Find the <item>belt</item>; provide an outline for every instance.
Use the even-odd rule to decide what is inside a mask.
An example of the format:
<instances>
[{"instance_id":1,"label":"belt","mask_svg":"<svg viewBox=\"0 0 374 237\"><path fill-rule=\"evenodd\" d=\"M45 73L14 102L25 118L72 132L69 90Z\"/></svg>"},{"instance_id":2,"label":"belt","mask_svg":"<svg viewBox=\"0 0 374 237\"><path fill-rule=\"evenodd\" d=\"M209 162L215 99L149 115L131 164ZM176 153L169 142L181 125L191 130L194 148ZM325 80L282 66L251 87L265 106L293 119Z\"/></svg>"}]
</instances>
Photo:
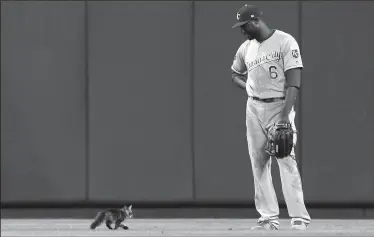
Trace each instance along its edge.
<instances>
[{"instance_id":1,"label":"belt","mask_svg":"<svg viewBox=\"0 0 374 237\"><path fill-rule=\"evenodd\" d=\"M267 98L264 98L264 99L257 97L250 96L248 97L254 100L263 102L268 103L274 102L277 101L283 100L286 98L284 97Z\"/></svg>"}]
</instances>

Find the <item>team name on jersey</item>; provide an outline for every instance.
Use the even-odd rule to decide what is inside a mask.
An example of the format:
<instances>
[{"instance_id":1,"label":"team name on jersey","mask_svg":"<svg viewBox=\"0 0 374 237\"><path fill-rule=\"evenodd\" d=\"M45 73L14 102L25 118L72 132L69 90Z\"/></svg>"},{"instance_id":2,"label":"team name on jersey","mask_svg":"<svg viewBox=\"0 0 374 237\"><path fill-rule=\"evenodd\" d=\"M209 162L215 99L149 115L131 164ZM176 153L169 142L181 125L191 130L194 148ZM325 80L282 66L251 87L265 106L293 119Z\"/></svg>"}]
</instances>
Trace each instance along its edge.
<instances>
[{"instance_id":1,"label":"team name on jersey","mask_svg":"<svg viewBox=\"0 0 374 237\"><path fill-rule=\"evenodd\" d=\"M247 69L249 70L261 64L273 61L279 61L281 58L281 53L274 50L275 51L273 51L269 53L258 57L254 60L246 63L247 65Z\"/></svg>"}]
</instances>

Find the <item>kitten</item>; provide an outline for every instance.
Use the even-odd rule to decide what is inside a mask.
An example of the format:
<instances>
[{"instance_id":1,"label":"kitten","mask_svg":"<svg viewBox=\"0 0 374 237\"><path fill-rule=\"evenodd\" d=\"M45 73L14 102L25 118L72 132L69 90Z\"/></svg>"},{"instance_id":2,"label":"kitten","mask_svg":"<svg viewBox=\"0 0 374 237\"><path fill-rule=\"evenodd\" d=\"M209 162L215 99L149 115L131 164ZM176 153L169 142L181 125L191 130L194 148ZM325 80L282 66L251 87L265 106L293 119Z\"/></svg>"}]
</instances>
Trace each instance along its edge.
<instances>
[{"instance_id":1,"label":"kitten","mask_svg":"<svg viewBox=\"0 0 374 237\"><path fill-rule=\"evenodd\" d=\"M111 225L113 222L115 225L114 229L118 229L120 227L126 230L130 229L125 225L121 223L125 221L125 219L129 219L133 218L132 208L132 204L128 207L125 205L123 208L119 209L107 209L109 210L99 212L96 217L94 221L90 226L91 230L96 228L104 222L105 222L107 228L113 230L113 229Z\"/></svg>"}]
</instances>

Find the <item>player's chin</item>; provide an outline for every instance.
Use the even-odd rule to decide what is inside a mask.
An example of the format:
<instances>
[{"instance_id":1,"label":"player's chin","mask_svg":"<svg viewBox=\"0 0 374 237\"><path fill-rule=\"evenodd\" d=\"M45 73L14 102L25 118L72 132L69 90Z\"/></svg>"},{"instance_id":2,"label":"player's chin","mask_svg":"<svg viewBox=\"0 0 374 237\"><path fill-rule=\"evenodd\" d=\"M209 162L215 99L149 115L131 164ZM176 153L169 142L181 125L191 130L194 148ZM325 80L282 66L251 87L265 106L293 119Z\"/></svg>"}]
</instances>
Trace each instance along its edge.
<instances>
[{"instance_id":1,"label":"player's chin","mask_svg":"<svg viewBox=\"0 0 374 237\"><path fill-rule=\"evenodd\" d=\"M248 34L244 34L245 38L249 39L250 40L254 39L254 37Z\"/></svg>"}]
</instances>

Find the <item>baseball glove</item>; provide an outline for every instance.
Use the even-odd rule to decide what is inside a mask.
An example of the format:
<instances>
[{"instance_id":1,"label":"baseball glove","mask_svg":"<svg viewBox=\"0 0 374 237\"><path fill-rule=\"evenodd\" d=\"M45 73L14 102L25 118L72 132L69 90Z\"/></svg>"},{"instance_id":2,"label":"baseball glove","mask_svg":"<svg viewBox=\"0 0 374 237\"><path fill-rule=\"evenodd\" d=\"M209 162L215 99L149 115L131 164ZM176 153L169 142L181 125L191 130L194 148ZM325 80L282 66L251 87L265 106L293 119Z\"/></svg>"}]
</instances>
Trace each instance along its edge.
<instances>
[{"instance_id":1,"label":"baseball glove","mask_svg":"<svg viewBox=\"0 0 374 237\"><path fill-rule=\"evenodd\" d=\"M294 132L291 123L279 123L274 125L269 129L268 134L267 142L265 148L265 150L269 155L279 159L281 159L290 155L294 145L293 140Z\"/></svg>"}]
</instances>

